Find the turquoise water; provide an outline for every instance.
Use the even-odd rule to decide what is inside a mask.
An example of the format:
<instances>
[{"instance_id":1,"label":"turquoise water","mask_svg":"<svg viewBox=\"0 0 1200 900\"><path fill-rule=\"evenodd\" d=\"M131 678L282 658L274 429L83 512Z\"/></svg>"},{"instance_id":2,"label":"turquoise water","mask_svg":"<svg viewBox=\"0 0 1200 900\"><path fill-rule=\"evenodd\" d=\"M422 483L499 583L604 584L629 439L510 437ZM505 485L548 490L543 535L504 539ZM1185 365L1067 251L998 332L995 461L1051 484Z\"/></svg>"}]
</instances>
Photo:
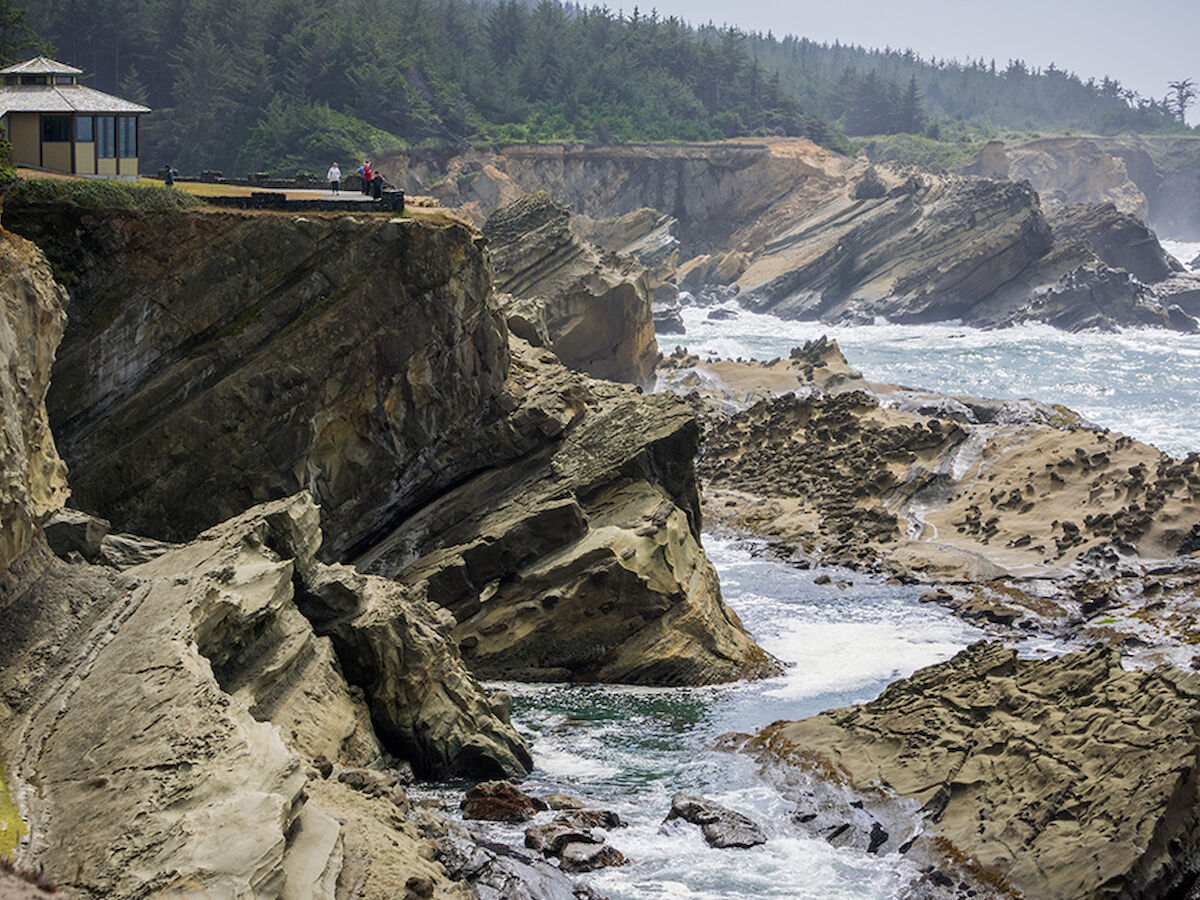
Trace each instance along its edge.
<instances>
[{"instance_id":1,"label":"turquoise water","mask_svg":"<svg viewBox=\"0 0 1200 900\"><path fill-rule=\"evenodd\" d=\"M598 892L612 900L798 898L892 898L915 874L900 856L877 858L852 850L839 850L802 834L790 824L787 803L746 757L712 749L716 737L730 731L751 732L778 719L795 719L876 696L888 683L921 667L946 659L984 634L935 606L918 603L919 588L883 584L852 573L826 569L802 571L753 553L747 545L706 535L705 545L719 571L726 599L765 648L791 665L785 675L763 682L690 689L505 684L516 695L514 721L532 740L536 768L525 787L536 794L564 790L616 811L631 825L611 832L608 840L632 861L628 866L604 870L586 878ZM672 794L683 789L698 791L755 819L769 831L769 843L751 850L709 849L695 827L659 834ZM495 838L520 843L521 828L486 826ZM820 573L833 574L834 584L813 584ZM1030 644L1027 653L1047 652L1056 648Z\"/></svg>"},{"instance_id":2,"label":"turquoise water","mask_svg":"<svg viewBox=\"0 0 1200 900\"><path fill-rule=\"evenodd\" d=\"M757 900L761 898L877 900L896 897L916 874L900 856L875 857L807 837L790 824L789 805L747 758L714 749L716 738L729 731L752 732L777 719L798 719L829 709L874 698L888 683L946 658L986 634L933 605L918 603L921 588L887 585L853 573L830 570L798 570L758 554L753 546L708 535L704 543L720 574L724 596L762 646L790 665L785 675L767 681L697 689L505 684L515 695L514 722L532 741L536 767L525 787L535 793L566 791L618 812L630 827L612 830L609 839L631 862L584 878L610 900ZM1072 335L1038 325L988 332L956 325L832 327L751 314L729 304L739 315L730 321L709 321L706 308L685 308L686 336L663 336L664 352L681 343L700 355L769 359L822 334L837 340L850 363L872 380L958 394L1064 403L1099 425L1132 435L1176 456L1200 449L1200 337L1148 330ZM768 843L750 850L711 850L694 827L659 831L674 792L687 789L699 792L756 820L768 831ZM507 842L522 843L522 828L486 824L477 830ZM1037 638L1018 648L1026 655L1049 655L1069 649ZM833 575L833 584L814 584L821 573ZM1190 245L1171 248L1188 255Z\"/></svg>"}]
</instances>

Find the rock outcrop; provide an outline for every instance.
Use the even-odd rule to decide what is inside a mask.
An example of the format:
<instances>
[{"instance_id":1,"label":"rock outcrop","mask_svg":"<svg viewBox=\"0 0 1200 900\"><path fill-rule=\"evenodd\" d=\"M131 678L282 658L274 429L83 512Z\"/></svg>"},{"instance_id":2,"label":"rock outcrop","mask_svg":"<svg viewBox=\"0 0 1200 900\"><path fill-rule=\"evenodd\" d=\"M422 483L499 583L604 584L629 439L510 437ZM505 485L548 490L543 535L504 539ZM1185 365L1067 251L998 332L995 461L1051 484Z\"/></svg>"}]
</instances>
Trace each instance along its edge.
<instances>
[{"instance_id":1,"label":"rock outcrop","mask_svg":"<svg viewBox=\"0 0 1200 900\"><path fill-rule=\"evenodd\" d=\"M748 638L734 613L722 603L716 573L699 545L699 499L692 461L700 433L688 405L669 395L641 396L635 388L591 380L563 369L550 353L515 342L505 402L511 414L477 439L479 449L524 446L529 450L449 491L398 527L358 561L359 568L391 578L450 609L458 623L453 632L472 670L481 677L674 684L723 681L769 674L777 665Z\"/></svg>"},{"instance_id":2,"label":"rock outcrop","mask_svg":"<svg viewBox=\"0 0 1200 900\"><path fill-rule=\"evenodd\" d=\"M688 373L702 372L736 388L723 393L707 387L708 431L700 464L708 520L771 539L801 557L885 570L907 578L958 581L984 580L1005 574L1063 573L1091 554L1113 547L1128 559L1159 560L1192 553L1196 548L1191 529L1200 527L1200 459L1173 460L1149 445L1093 428L1068 409L1023 401L1009 403L928 394L831 374L846 365L834 344L798 350L798 360L768 364L705 363L676 358L662 371L664 383L678 390L692 389ZM826 366L794 364L807 357L826 357Z\"/></svg>"},{"instance_id":3,"label":"rock outcrop","mask_svg":"<svg viewBox=\"0 0 1200 900\"><path fill-rule=\"evenodd\" d=\"M799 138L763 142L747 140L700 145L607 148L511 147L486 162L529 191L542 190L594 220L630 218L646 206L674 221L680 261L675 278L680 287L698 294L717 288L751 308L794 318L857 322L880 316L912 323L954 318L982 326L1001 326L1034 319L1073 329L1146 324L1188 331L1197 327L1186 312L1170 314L1171 299L1125 277L1084 244L1058 246L1035 191L1027 183L947 174L924 174L840 157ZM470 192L471 174L441 182L442 201L452 206ZM1113 199L1099 191L1089 201Z\"/></svg>"},{"instance_id":4,"label":"rock outcrop","mask_svg":"<svg viewBox=\"0 0 1200 900\"><path fill-rule=\"evenodd\" d=\"M991 176L1030 181L1048 206L1112 203L1118 210L1144 221L1150 214L1150 205L1146 195L1130 176L1124 159L1105 150L1099 141L1078 137L1041 140L1018 146L1006 148L1009 165L1006 171Z\"/></svg>"},{"instance_id":5,"label":"rock outcrop","mask_svg":"<svg viewBox=\"0 0 1200 900\"><path fill-rule=\"evenodd\" d=\"M1200 206L1196 201L1196 185L1200 172L1200 140L1190 135L1145 135L1133 137L1073 137L1044 139L1006 148L1010 166L1003 175L1015 179L1028 179L1049 204L1113 203L1118 209L1148 222L1159 233L1178 240L1200 240Z\"/></svg>"},{"instance_id":6,"label":"rock outcrop","mask_svg":"<svg viewBox=\"0 0 1200 900\"><path fill-rule=\"evenodd\" d=\"M549 353L514 339L518 357L511 360L505 325L493 303L489 270L475 234L461 224L430 225L396 218L190 212L155 216L7 206L4 217L42 239L55 227L72 237L56 262L72 279L74 322L68 330L48 403L74 476L80 507L111 520L115 528L179 540L255 502L308 488L320 505L325 560L352 560L450 611L473 670L493 676L697 683L765 674L773 667L721 601L715 572L701 549L699 507L692 462L699 433L686 405L571 374ZM349 575L311 603L319 624L376 619L393 601L374 588L359 605L341 603Z\"/></svg>"},{"instance_id":7,"label":"rock outcrop","mask_svg":"<svg viewBox=\"0 0 1200 900\"><path fill-rule=\"evenodd\" d=\"M1046 661L1020 660L1012 649L980 642L951 659L891 685L876 700L860 706L830 711L803 721L772 724L749 743L794 802L796 823L823 822L831 815L827 804L815 807L812 781L849 789L842 815L848 825L877 808L905 819L919 838L890 825L864 831L861 849L868 850L871 832L879 840L872 852L903 852L964 866L982 883L1035 897L1096 898L1176 896L1193 882L1200 858L1197 757L1200 750L1195 709L1200 679L1173 669L1123 672L1116 651L1098 648Z\"/></svg>"},{"instance_id":8,"label":"rock outcrop","mask_svg":"<svg viewBox=\"0 0 1200 900\"><path fill-rule=\"evenodd\" d=\"M424 775L524 773L531 764L528 749L464 669L455 648L433 627L434 611L374 578L346 585L340 570L314 561L320 539L317 510L301 495L254 509L153 560L122 572L50 561L2 604L7 627L0 639L0 697L5 720L2 752L29 817L31 839L21 856L43 863L55 881L91 895L125 897L190 881L217 895L332 897L343 861L343 837L337 821L306 799L305 762L322 757L342 765L378 764L382 747ZM331 639L319 637L301 610L303 596L319 593L330 577L338 580L341 605L366 607ZM355 635L354 656L337 657L349 633Z\"/></svg>"},{"instance_id":9,"label":"rock outcrop","mask_svg":"<svg viewBox=\"0 0 1200 900\"><path fill-rule=\"evenodd\" d=\"M1117 269L1124 269L1144 283L1153 284L1184 271L1182 265L1163 249L1156 236L1141 219L1121 210L1112 203L1084 205L1076 204L1062 206L1051 211L1048 217L1057 240L1079 240L1087 244L1105 264Z\"/></svg>"},{"instance_id":10,"label":"rock outcrop","mask_svg":"<svg viewBox=\"0 0 1200 900\"><path fill-rule=\"evenodd\" d=\"M50 383L51 369L63 329L67 299L65 291L54 282L44 256L33 244L5 231L0 231L0 452L0 594L19 576L8 571L34 547L43 524L63 505L67 496L66 469L58 456L43 402Z\"/></svg>"},{"instance_id":11,"label":"rock outcrop","mask_svg":"<svg viewBox=\"0 0 1200 900\"><path fill-rule=\"evenodd\" d=\"M424 461L449 453L496 393L506 374L507 348L498 315L489 305L490 277L472 232L461 226L432 227L390 217L196 212L157 213L82 212L66 205L19 208L8 204L4 221L52 248L58 272L72 290L68 325L47 402L58 445L70 468L76 505L111 520L118 530L181 541L262 501L308 489L322 507L327 558L336 558L371 535L393 509L460 473L432 474Z\"/></svg>"},{"instance_id":12,"label":"rock outcrop","mask_svg":"<svg viewBox=\"0 0 1200 900\"><path fill-rule=\"evenodd\" d=\"M570 212L543 193L530 195L493 213L484 226L498 290L542 304L550 346L563 363L597 377L644 384L651 378L658 352L655 339L649 287L644 269L630 258L602 252L577 237L570 227Z\"/></svg>"}]
</instances>

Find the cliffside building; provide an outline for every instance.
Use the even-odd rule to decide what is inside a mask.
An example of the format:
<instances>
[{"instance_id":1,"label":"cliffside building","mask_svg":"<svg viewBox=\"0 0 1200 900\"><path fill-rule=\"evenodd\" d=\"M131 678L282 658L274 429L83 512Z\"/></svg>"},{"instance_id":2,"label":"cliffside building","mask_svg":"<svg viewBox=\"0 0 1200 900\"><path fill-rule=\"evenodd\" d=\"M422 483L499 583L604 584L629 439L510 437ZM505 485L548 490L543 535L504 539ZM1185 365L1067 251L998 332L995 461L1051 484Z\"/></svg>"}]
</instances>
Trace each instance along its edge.
<instances>
[{"instance_id":1,"label":"cliffside building","mask_svg":"<svg viewBox=\"0 0 1200 900\"><path fill-rule=\"evenodd\" d=\"M0 127L12 144L13 165L36 167L65 173L114 177L137 177L139 116L151 111L146 107L99 91L78 83L83 70L43 57L36 58L0 70Z\"/></svg>"}]
</instances>

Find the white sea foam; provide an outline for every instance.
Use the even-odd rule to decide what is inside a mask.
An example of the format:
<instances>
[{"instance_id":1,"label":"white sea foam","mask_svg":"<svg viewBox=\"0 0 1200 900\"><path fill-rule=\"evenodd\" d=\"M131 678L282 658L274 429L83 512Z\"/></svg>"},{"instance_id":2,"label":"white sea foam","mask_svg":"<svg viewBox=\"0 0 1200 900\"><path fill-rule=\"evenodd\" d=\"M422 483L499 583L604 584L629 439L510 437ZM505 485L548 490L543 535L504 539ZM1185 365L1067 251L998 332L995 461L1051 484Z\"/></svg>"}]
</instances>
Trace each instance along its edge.
<instances>
[{"instance_id":1,"label":"white sea foam","mask_svg":"<svg viewBox=\"0 0 1200 900\"><path fill-rule=\"evenodd\" d=\"M731 303L725 306L738 314L733 320L708 320L708 308L690 307L682 310L687 335L662 337L663 349L680 343L699 355L766 360L787 356L791 348L823 335L837 340L849 363L871 380L955 394L1004 399L1027 398L1069 406L1097 424L1147 441L1176 456L1200 449L1200 432L1193 426L1200 413L1200 337L1157 329L1129 329L1116 333L1069 333L1040 324L987 331L955 324L838 326L792 321L746 311Z\"/></svg>"},{"instance_id":2,"label":"white sea foam","mask_svg":"<svg viewBox=\"0 0 1200 900\"><path fill-rule=\"evenodd\" d=\"M1195 259L1200 256L1200 242L1186 242L1167 239L1160 241L1165 250L1173 256L1186 267Z\"/></svg>"}]
</instances>

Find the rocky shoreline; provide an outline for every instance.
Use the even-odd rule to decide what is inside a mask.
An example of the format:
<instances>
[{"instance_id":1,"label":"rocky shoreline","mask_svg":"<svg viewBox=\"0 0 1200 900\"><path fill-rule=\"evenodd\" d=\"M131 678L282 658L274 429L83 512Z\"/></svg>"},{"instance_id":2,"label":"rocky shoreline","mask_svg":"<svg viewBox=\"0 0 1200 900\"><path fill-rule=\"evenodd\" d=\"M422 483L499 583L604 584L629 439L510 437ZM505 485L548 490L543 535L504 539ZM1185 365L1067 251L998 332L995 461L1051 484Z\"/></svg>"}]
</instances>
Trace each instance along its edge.
<instances>
[{"instance_id":1,"label":"rocky shoreline","mask_svg":"<svg viewBox=\"0 0 1200 900\"><path fill-rule=\"evenodd\" d=\"M734 143L722 148L631 148L607 156L518 149L445 182L482 230L450 217L421 221L389 214L83 210L68 203L4 205L0 294L0 472L0 782L16 799L15 858L74 896L385 897L596 898L582 874L631 862L605 839L615 815L572 798L528 796L514 784L534 767L528 742L511 723L511 697L479 680L689 686L768 678L781 671L728 606L701 539L705 527L756 537L793 565L834 564L929 588L925 596L1011 644L1032 633L1095 647L1052 660L1023 660L1001 643L982 644L892 685L876 701L726 739L725 746L753 756L795 809L786 827L873 855L900 854L921 868L913 896L1185 896L1200 870L1195 778L1200 552L1200 456L1177 460L1054 405L946 395L868 381L824 338L765 363L658 354L654 327L687 300L736 297L749 307L832 320L961 318L992 325L1034 318L1074 329L1141 323L1190 331L1197 288L1140 221L1110 205L1042 207L1028 184L897 170L832 155L804 142ZM667 831L698 827L709 846L736 853L768 840L759 822L684 791L663 812ZM461 822L408 796L412 779L470 780ZM494 842L470 820L528 821L524 849ZM554 196L563 188L590 205L576 218ZM721 198L738 200L729 217L710 216ZM522 196L531 178L551 192Z\"/></svg>"}]
</instances>

